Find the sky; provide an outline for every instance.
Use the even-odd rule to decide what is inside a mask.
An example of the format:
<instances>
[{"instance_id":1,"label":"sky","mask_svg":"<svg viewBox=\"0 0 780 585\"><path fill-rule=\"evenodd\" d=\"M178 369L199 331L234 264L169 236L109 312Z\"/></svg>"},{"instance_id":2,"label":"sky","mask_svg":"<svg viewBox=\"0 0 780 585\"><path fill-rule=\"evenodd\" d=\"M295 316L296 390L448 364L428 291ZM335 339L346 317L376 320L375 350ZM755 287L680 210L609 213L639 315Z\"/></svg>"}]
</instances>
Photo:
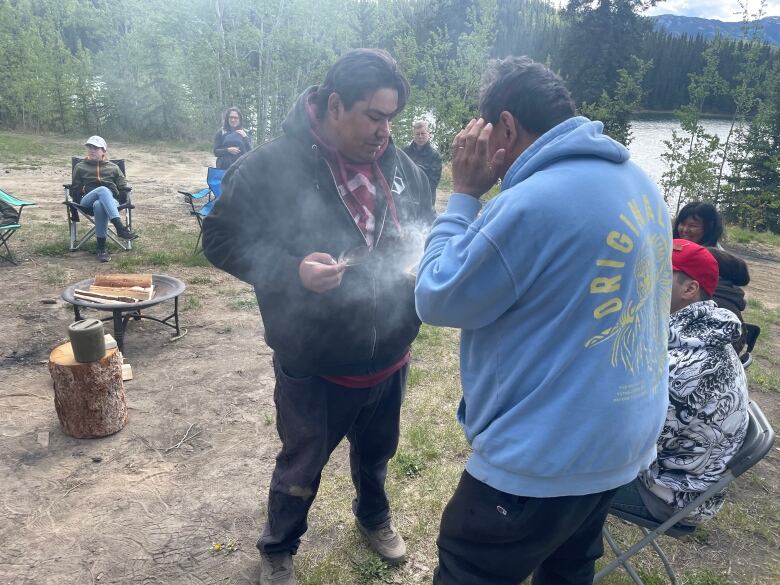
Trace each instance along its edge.
<instances>
[{"instance_id":1,"label":"sky","mask_svg":"<svg viewBox=\"0 0 780 585\"><path fill-rule=\"evenodd\" d=\"M648 11L646 15L671 14L716 19L724 21L738 21L742 19L738 0L666 0ZM780 0L767 0L764 16L780 16ZM746 0L749 12L754 13L760 6L760 0ZM552 0L552 4L560 5L566 4L566 0Z\"/></svg>"}]
</instances>

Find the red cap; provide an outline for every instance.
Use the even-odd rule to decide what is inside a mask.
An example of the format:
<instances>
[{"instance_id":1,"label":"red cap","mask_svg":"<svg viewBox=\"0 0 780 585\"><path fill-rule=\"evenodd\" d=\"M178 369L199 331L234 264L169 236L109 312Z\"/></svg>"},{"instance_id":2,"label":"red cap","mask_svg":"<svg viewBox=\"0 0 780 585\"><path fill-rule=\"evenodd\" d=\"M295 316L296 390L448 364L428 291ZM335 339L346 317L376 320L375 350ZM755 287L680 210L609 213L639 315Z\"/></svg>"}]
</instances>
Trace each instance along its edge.
<instances>
[{"instance_id":1,"label":"red cap","mask_svg":"<svg viewBox=\"0 0 780 585\"><path fill-rule=\"evenodd\" d=\"M684 239L674 239L672 243L672 270L682 272L697 282L707 292L709 296L713 296L719 279L719 266L715 258L707 249L700 245Z\"/></svg>"}]
</instances>

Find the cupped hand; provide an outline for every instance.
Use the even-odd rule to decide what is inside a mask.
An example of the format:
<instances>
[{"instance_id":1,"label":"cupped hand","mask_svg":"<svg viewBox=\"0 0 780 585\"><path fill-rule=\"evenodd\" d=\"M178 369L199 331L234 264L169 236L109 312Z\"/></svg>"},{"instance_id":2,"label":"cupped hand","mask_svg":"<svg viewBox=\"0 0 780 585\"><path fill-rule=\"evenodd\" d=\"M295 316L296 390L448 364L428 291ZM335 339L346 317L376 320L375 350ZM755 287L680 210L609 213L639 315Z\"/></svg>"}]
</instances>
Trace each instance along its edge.
<instances>
[{"instance_id":1,"label":"cupped hand","mask_svg":"<svg viewBox=\"0 0 780 585\"><path fill-rule=\"evenodd\" d=\"M320 252L316 252L305 256L299 265L299 275L302 285L309 290L318 293L322 293L340 286L346 265L343 263L337 263L335 259L329 254Z\"/></svg>"},{"instance_id":2,"label":"cupped hand","mask_svg":"<svg viewBox=\"0 0 780 585\"><path fill-rule=\"evenodd\" d=\"M480 118L471 120L467 126L457 134L453 141L452 148L452 162L453 190L457 193L463 193L479 199L484 194L498 181L500 166L504 161L506 154L505 148L499 149L491 156L489 148L489 140L494 126Z\"/></svg>"},{"instance_id":3,"label":"cupped hand","mask_svg":"<svg viewBox=\"0 0 780 585\"><path fill-rule=\"evenodd\" d=\"M236 147L228 147L227 150L230 154L236 155L240 154L241 151L240 148Z\"/></svg>"}]
</instances>

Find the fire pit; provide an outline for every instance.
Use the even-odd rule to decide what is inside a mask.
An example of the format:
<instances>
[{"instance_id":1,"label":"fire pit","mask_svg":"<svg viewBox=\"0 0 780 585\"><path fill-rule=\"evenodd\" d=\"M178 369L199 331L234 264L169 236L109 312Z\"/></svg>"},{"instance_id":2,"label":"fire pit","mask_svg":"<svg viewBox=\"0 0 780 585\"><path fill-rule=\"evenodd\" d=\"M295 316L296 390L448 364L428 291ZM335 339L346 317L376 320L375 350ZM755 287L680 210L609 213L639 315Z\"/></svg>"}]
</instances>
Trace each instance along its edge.
<instances>
[{"instance_id":1,"label":"fire pit","mask_svg":"<svg viewBox=\"0 0 780 585\"><path fill-rule=\"evenodd\" d=\"M139 320L143 318L155 321L175 330L177 337L181 335L178 313L178 299L185 289L185 283L173 277L164 275L153 275L154 294L153 298L133 303L98 303L76 298L74 291L88 289L93 282L92 278L81 281L70 286L64 290L61 296L65 301L73 305L76 320L82 319L81 309L86 308L112 312L112 316L101 319L105 321L113 320L114 331L113 335L116 340L119 350L123 351L124 333L129 319ZM174 300L174 308L173 313L164 318L160 318L142 314L142 310L152 307L170 299Z\"/></svg>"}]
</instances>

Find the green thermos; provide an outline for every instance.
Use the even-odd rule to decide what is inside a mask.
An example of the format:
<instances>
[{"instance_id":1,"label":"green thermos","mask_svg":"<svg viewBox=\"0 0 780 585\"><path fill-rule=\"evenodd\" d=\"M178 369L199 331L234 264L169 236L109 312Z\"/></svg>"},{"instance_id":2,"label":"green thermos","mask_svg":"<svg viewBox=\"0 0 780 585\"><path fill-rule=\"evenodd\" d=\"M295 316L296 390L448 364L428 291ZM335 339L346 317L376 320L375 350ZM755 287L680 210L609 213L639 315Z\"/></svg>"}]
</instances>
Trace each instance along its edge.
<instances>
[{"instance_id":1,"label":"green thermos","mask_svg":"<svg viewBox=\"0 0 780 585\"><path fill-rule=\"evenodd\" d=\"M106 352L105 343L105 336L102 321L94 319L85 319L72 323L68 328L68 332L75 360L80 363L85 363L98 361L104 357Z\"/></svg>"}]
</instances>

